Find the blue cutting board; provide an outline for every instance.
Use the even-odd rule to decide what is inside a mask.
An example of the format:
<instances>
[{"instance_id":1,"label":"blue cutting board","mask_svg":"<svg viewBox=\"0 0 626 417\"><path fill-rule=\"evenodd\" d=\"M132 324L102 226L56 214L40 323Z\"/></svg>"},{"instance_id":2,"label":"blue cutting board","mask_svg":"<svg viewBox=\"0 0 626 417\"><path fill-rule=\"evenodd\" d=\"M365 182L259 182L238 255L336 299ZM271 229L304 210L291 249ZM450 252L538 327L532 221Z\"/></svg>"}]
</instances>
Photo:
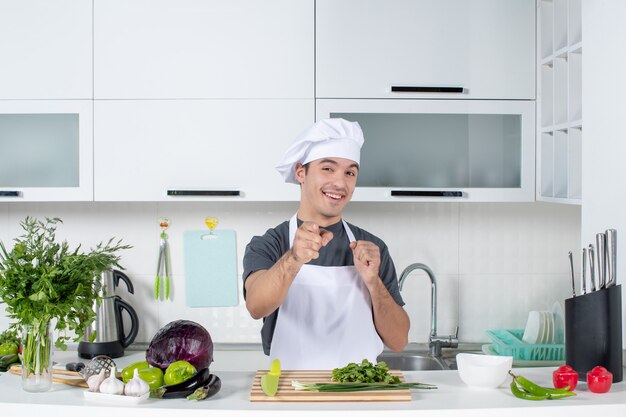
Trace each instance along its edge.
<instances>
[{"instance_id":1,"label":"blue cutting board","mask_svg":"<svg viewBox=\"0 0 626 417\"><path fill-rule=\"evenodd\" d=\"M184 231L184 253L186 306L191 307L211 307L234 306L238 305L237 262L236 235L235 230L218 230L213 232L213 238L209 239L201 238L209 234L208 230Z\"/></svg>"}]
</instances>

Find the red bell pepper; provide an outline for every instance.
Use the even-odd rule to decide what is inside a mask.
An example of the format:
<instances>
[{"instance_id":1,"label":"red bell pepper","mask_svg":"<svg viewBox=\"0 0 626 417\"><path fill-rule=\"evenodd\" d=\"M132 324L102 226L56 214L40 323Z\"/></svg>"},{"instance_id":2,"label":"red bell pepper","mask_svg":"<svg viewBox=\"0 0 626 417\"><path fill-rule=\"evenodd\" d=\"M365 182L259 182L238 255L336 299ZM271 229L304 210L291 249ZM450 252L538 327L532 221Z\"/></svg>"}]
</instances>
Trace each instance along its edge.
<instances>
[{"instance_id":1,"label":"red bell pepper","mask_svg":"<svg viewBox=\"0 0 626 417\"><path fill-rule=\"evenodd\" d=\"M560 388L569 387L569 391L573 391L576 387L578 382L578 374L570 365L565 365L560 367L553 372L553 383L555 388Z\"/></svg>"},{"instance_id":2,"label":"red bell pepper","mask_svg":"<svg viewBox=\"0 0 626 417\"><path fill-rule=\"evenodd\" d=\"M590 391L596 393L605 393L609 391L611 387L612 383L613 377L612 373L605 368L601 366L596 366L591 370L587 372L587 383Z\"/></svg>"}]
</instances>

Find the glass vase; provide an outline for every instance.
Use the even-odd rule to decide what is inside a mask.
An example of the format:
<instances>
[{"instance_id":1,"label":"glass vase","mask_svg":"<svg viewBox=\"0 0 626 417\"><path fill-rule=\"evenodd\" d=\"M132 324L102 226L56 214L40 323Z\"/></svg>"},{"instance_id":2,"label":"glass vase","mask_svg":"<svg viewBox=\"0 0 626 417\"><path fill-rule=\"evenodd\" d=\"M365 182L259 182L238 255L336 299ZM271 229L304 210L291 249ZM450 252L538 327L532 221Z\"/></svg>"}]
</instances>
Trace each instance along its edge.
<instances>
[{"instance_id":1,"label":"glass vase","mask_svg":"<svg viewBox=\"0 0 626 417\"><path fill-rule=\"evenodd\" d=\"M41 392L48 391L52 385L52 330L49 322L42 322L29 325L24 325L22 329L22 389L29 392Z\"/></svg>"}]
</instances>

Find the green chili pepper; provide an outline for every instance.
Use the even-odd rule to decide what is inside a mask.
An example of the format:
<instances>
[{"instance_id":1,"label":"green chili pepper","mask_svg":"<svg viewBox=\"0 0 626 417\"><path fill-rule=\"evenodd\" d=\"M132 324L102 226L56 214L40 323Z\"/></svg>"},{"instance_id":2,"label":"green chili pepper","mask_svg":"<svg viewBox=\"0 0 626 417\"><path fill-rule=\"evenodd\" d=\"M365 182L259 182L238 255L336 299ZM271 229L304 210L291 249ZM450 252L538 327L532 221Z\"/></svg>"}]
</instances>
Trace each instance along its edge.
<instances>
[{"instance_id":1,"label":"green chili pepper","mask_svg":"<svg viewBox=\"0 0 626 417\"><path fill-rule=\"evenodd\" d=\"M569 387L559 388L551 388L543 387L533 382L522 376L516 375L510 372L509 373L519 385L526 391L530 393L535 395L554 394L558 394L569 391Z\"/></svg>"},{"instance_id":2,"label":"green chili pepper","mask_svg":"<svg viewBox=\"0 0 626 417\"><path fill-rule=\"evenodd\" d=\"M540 395L534 395L520 389L514 379L511 383L510 386L511 391L515 397L522 399L529 400L544 400L548 398L548 394Z\"/></svg>"},{"instance_id":3,"label":"green chili pepper","mask_svg":"<svg viewBox=\"0 0 626 417\"><path fill-rule=\"evenodd\" d=\"M513 378L511 385L511 390L514 395L519 398L531 400L554 399L558 399L576 395L575 393L569 391L569 387L559 388L549 388L543 387L533 382L522 376L516 375L509 371L509 373Z\"/></svg>"}]
</instances>

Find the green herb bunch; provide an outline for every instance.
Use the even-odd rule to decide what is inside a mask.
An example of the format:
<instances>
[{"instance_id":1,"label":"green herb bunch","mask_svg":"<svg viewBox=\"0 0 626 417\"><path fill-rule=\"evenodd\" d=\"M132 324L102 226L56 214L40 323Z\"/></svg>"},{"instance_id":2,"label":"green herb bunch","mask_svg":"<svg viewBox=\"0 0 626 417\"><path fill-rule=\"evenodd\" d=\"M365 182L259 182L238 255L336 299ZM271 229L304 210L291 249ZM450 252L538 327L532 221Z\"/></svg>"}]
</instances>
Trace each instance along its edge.
<instances>
[{"instance_id":1,"label":"green herb bunch","mask_svg":"<svg viewBox=\"0 0 626 417\"><path fill-rule=\"evenodd\" d=\"M121 239L115 242L111 238L106 244L100 243L88 253L80 252L80 245L72 252L67 242L57 243L55 237L57 223L63 223L59 218L48 218L43 222L31 217L27 217L19 223L26 233L16 239L13 249L9 252L0 240L0 300L5 303L8 317L15 320L11 327L21 329L27 325L35 326L56 321L55 329L61 331L55 343L56 347L65 350L71 337L66 334L67 329L75 333L74 341L80 340L86 327L95 320L94 303L101 301L99 280L94 279L102 272L113 267L123 269L118 263L120 257L116 254L119 250L132 248L121 244Z\"/></svg>"},{"instance_id":2,"label":"green herb bunch","mask_svg":"<svg viewBox=\"0 0 626 417\"><path fill-rule=\"evenodd\" d=\"M366 359L363 359L361 364L351 363L344 367L340 368L336 368L332 370L332 380L336 382L367 383L397 384L401 382L398 376L392 376L389 372L388 365L384 362L379 362L375 365Z\"/></svg>"}]
</instances>

